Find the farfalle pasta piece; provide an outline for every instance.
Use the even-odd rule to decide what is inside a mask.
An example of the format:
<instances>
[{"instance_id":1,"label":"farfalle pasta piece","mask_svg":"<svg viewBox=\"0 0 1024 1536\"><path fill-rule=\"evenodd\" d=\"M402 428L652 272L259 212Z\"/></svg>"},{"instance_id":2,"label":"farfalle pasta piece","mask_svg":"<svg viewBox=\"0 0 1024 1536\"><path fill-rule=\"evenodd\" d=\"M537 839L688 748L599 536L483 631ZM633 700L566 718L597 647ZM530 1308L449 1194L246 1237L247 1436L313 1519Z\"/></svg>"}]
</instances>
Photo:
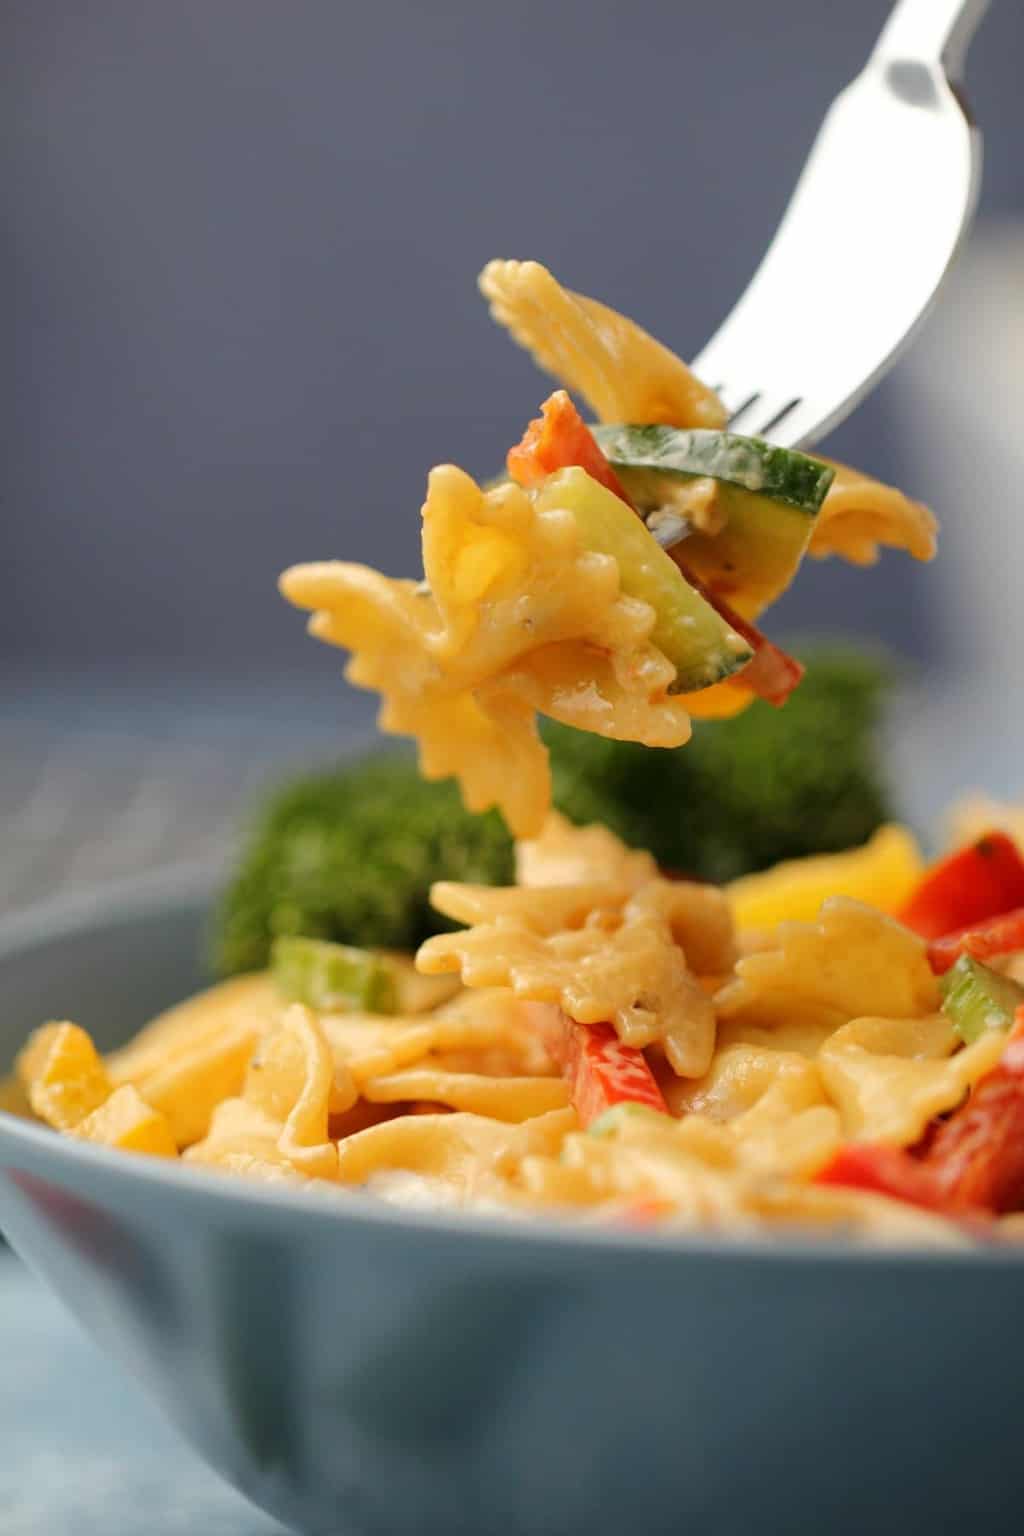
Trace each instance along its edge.
<instances>
[{"instance_id":1,"label":"farfalle pasta piece","mask_svg":"<svg viewBox=\"0 0 1024 1536\"><path fill-rule=\"evenodd\" d=\"M467 807L476 811L499 805L514 833L530 836L540 831L550 800L549 760L535 728L537 711L607 736L623 737L654 746L680 746L691 734L685 705L668 695L676 670L650 639L656 618L651 605L622 593L615 559L583 548L573 513L556 505L538 508L527 493L510 483L484 491L453 465L432 470L423 515L424 584L391 580L361 566L335 562L294 567L280 579L285 596L313 612L310 632L353 653L345 673L352 683L381 693L380 728L416 737L425 778L458 777Z\"/></svg>"},{"instance_id":2,"label":"farfalle pasta piece","mask_svg":"<svg viewBox=\"0 0 1024 1536\"><path fill-rule=\"evenodd\" d=\"M937 1010L939 999L937 983L928 963L924 941L894 920L855 900L836 896L823 903L818 923L781 923L772 935L772 947L747 956L737 963L735 977L718 992L716 1002L720 1018L761 1026L786 1025L794 1018L817 1021L834 1029L864 1015L911 1018Z\"/></svg>"},{"instance_id":3,"label":"farfalle pasta piece","mask_svg":"<svg viewBox=\"0 0 1024 1536\"><path fill-rule=\"evenodd\" d=\"M436 1062L439 1053L463 1053L468 1057L496 1049L537 1062L536 1039L523 1017L521 1008L504 993L454 999L432 1016L397 1019L365 1014L322 1015L319 1020L337 1071L341 1068L359 1092L371 1078L392 1078L430 1059Z\"/></svg>"},{"instance_id":4,"label":"farfalle pasta piece","mask_svg":"<svg viewBox=\"0 0 1024 1536\"><path fill-rule=\"evenodd\" d=\"M703 883L661 880L653 857L645 851L632 849L602 825L575 826L557 811L551 811L539 839L516 843L517 880L524 893L518 900L508 890L496 899L486 897L474 907L469 896L463 901L452 885L439 885L444 910L464 923L478 922L501 915L524 915L527 922L545 910L558 913L557 896L540 896L537 888L574 886L577 896L569 898L563 920L542 929L549 932L556 926L575 926L580 919L573 915L575 905L589 902L591 912L617 907L643 890L643 904L666 919L677 943L685 952L690 969L701 976L729 972L736 958L733 919L728 900L719 888Z\"/></svg>"},{"instance_id":5,"label":"farfalle pasta piece","mask_svg":"<svg viewBox=\"0 0 1024 1536\"><path fill-rule=\"evenodd\" d=\"M736 1143L740 1163L770 1172L805 1173L824 1165L841 1140L840 1116L829 1101L816 1063L800 1053L738 1043L717 1051L710 1072L696 1083L680 1079L665 1085L666 1098L674 1115L699 1115L727 1125Z\"/></svg>"},{"instance_id":6,"label":"farfalle pasta piece","mask_svg":"<svg viewBox=\"0 0 1024 1536\"><path fill-rule=\"evenodd\" d=\"M280 1149L281 1123L245 1098L234 1097L223 1101L215 1110L206 1136L183 1154L185 1163L255 1178L266 1182L307 1183L307 1176L296 1168Z\"/></svg>"},{"instance_id":7,"label":"farfalle pasta piece","mask_svg":"<svg viewBox=\"0 0 1024 1536\"><path fill-rule=\"evenodd\" d=\"M503 1121L516 1123L568 1106L568 1089L560 1077L527 1077L495 1076L483 1073L449 1071L429 1061L391 1075L372 1078L363 1084L363 1096L371 1103L419 1102L444 1105L454 1110L468 1112Z\"/></svg>"},{"instance_id":8,"label":"farfalle pasta piece","mask_svg":"<svg viewBox=\"0 0 1024 1536\"><path fill-rule=\"evenodd\" d=\"M599 824L578 827L557 811L551 809L537 838L516 842L516 882L525 887L575 885L581 886L593 883L611 883L633 891L658 875L657 865L649 851L631 849L608 828Z\"/></svg>"},{"instance_id":9,"label":"farfalle pasta piece","mask_svg":"<svg viewBox=\"0 0 1024 1536\"><path fill-rule=\"evenodd\" d=\"M388 1174L415 1175L421 1189L425 1185L434 1199L459 1204L491 1199L508 1205L523 1158L556 1154L568 1132L577 1124L572 1109L559 1109L516 1125L469 1113L411 1116L392 1119L346 1138L339 1146L338 1178L342 1184L367 1185L384 1198L409 1198L410 1180L403 1180L399 1190L388 1184Z\"/></svg>"},{"instance_id":10,"label":"farfalle pasta piece","mask_svg":"<svg viewBox=\"0 0 1024 1536\"><path fill-rule=\"evenodd\" d=\"M496 319L544 370L587 400L600 421L663 424L685 427L722 427L727 415L716 395L675 355L634 322L602 304L563 288L546 268L536 261L492 260L480 274L479 285Z\"/></svg>"},{"instance_id":11,"label":"farfalle pasta piece","mask_svg":"<svg viewBox=\"0 0 1024 1536\"><path fill-rule=\"evenodd\" d=\"M580 913L584 907L573 887L534 888L530 894L538 898L538 917L526 918L521 889L490 893L489 911L494 917L464 931L435 936L421 947L416 962L427 973L459 970L465 986L508 986L518 999L555 1003L579 1023L611 1023L624 1044L641 1047L660 1039L673 1068L680 1075L699 1076L707 1070L714 1047L715 1022L712 1002L688 968L662 905L646 886L617 913L613 908L598 909L580 926L554 928L559 906ZM435 887L433 902L446 912L469 910L458 887ZM472 887L472 901L480 902L479 890Z\"/></svg>"},{"instance_id":12,"label":"farfalle pasta piece","mask_svg":"<svg viewBox=\"0 0 1024 1536\"><path fill-rule=\"evenodd\" d=\"M603 305L564 289L540 263L494 260L486 266L478 282L495 318L544 370L584 397L602 422L716 428L726 425L726 414L719 400L675 355L632 322ZM877 563L881 545L901 549L920 560L930 560L936 551L937 523L929 509L899 491L843 465L836 465L836 475L812 531L807 551L816 559L836 555L862 567ZM687 511L697 525L715 531L716 482L706 478L693 480ZM697 702L701 713L731 714L742 706L744 691L741 683L724 683Z\"/></svg>"},{"instance_id":13,"label":"farfalle pasta piece","mask_svg":"<svg viewBox=\"0 0 1024 1536\"><path fill-rule=\"evenodd\" d=\"M931 561L936 551L938 527L934 514L923 504L912 500L896 489L843 465L835 465L836 474L814 526L807 552L818 560L835 554L853 564L868 566L877 563L882 545L903 550L920 561Z\"/></svg>"},{"instance_id":14,"label":"farfalle pasta piece","mask_svg":"<svg viewBox=\"0 0 1024 1536\"><path fill-rule=\"evenodd\" d=\"M167 1117L179 1149L187 1147L206 1136L214 1109L221 1101L240 1093L250 1057L258 1040L279 1024L285 1005L270 976L254 975L228 980L171 1009L154 1019L127 1045L109 1055L104 1062L113 1085L133 1084L151 1106Z\"/></svg>"},{"instance_id":15,"label":"farfalle pasta piece","mask_svg":"<svg viewBox=\"0 0 1024 1536\"><path fill-rule=\"evenodd\" d=\"M275 1170L305 1178L334 1180L337 1169L337 1149L328 1134L329 1113L342 1111L355 1101L355 1089L344 1077L340 1084L328 1042L316 1016L302 1005L293 1004L285 1011L279 1027L265 1037L249 1065L242 1096L221 1101L214 1112L207 1136L187 1151L188 1160L263 1174Z\"/></svg>"},{"instance_id":16,"label":"farfalle pasta piece","mask_svg":"<svg viewBox=\"0 0 1024 1536\"><path fill-rule=\"evenodd\" d=\"M1006 1039L999 1030L986 1031L975 1043L958 1050L959 1038L944 1015L936 1014L917 1019L857 1018L834 1033L821 1047L817 1063L830 1097L840 1110L845 1137L906 1146L917 1141L935 1117L955 1108L979 1079L997 1065Z\"/></svg>"}]
</instances>

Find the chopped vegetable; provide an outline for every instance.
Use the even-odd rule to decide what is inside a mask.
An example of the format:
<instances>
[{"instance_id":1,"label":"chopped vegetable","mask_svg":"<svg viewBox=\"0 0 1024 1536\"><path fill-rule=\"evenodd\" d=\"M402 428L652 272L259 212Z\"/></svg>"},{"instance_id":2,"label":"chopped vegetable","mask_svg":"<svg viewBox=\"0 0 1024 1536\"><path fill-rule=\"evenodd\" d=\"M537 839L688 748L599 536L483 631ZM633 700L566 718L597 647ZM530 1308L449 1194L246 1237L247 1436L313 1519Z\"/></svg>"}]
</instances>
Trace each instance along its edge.
<instances>
[{"instance_id":1,"label":"chopped vegetable","mask_svg":"<svg viewBox=\"0 0 1024 1536\"><path fill-rule=\"evenodd\" d=\"M767 928L786 920L809 922L816 918L823 901L830 896L840 895L863 901L891 914L900 908L919 879L923 862L914 836L902 825L892 824L879 828L864 846L838 853L819 855L781 863L766 871L742 877L729 885L728 894L737 926L749 929Z\"/></svg>"},{"instance_id":2,"label":"chopped vegetable","mask_svg":"<svg viewBox=\"0 0 1024 1536\"><path fill-rule=\"evenodd\" d=\"M398 990L393 966L388 958L377 953L318 939L299 937L281 937L274 941L271 954L271 967L277 986L285 996L322 1012L344 1012L353 1011L389 1014L396 1012Z\"/></svg>"},{"instance_id":3,"label":"chopped vegetable","mask_svg":"<svg viewBox=\"0 0 1024 1536\"><path fill-rule=\"evenodd\" d=\"M1014 842L1003 832L991 831L968 846L953 853L928 870L917 889L899 914L900 920L927 939L934 939L982 922L1024 905L1024 862Z\"/></svg>"},{"instance_id":4,"label":"chopped vegetable","mask_svg":"<svg viewBox=\"0 0 1024 1536\"><path fill-rule=\"evenodd\" d=\"M774 707L781 707L802 680L805 669L799 662L768 640L757 627L737 613L721 595L705 587L686 562L686 549L680 556L673 552L673 558L686 579L744 640L753 652L753 657L734 681Z\"/></svg>"},{"instance_id":5,"label":"chopped vegetable","mask_svg":"<svg viewBox=\"0 0 1024 1536\"><path fill-rule=\"evenodd\" d=\"M682 429L661 424L641 426L604 424L593 431L606 459L626 483L640 483L640 475L654 476L663 495L673 479L687 482L708 477L811 514L819 511L835 475L835 469L823 461L756 437L708 429Z\"/></svg>"},{"instance_id":6,"label":"chopped vegetable","mask_svg":"<svg viewBox=\"0 0 1024 1536\"><path fill-rule=\"evenodd\" d=\"M587 1129L616 1106L641 1106L667 1115L667 1106L642 1050L622 1044L611 1024L580 1024L552 1005L530 1004L529 1015L569 1086L571 1099L581 1125Z\"/></svg>"},{"instance_id":7,"label":"chopped vegetable","mask_svg":"<svg viewBox=\"0 0 1024 1536\"><path fill-rule=\"evenodd\" d=\"M1000 1214L1024 1208L1024 1008L1019 1008L999 1064L977 1083L968 1101L939 1127L925 1155L925 1167L934 1176L941 1198L956 1209L979 1207Z\"/></svg>"},{"instance_id":8,"label":"chopped vegetable","mask_svg":"<svg viewBox=\"0 0 1024 1536\"><path fill-rule=\"evenodd\" d=\"M626 503L575 465L550 474L537 494L537 512L566 510L572 513L586 548L616 558L622 592L651 604L656 616L651 638L677 669L672 692L690 692L712 685L734 674L751 659L752 650L709 601L689 584L675 562L660 547Z\"/></svg>"},{"instance_id":9,"label":"chopped vegetable","mask_svg":"<svg viewBox=\"0 0 1024 1536\"><path fill-rule=\"evenodd\" d=\"M773 644L728 603L719 586L711 589L689 564L690 541L681 557L677 549L669 560L651 533L644 539L614 516L614 507L592 495L571 507L590 547L617 557L624 590L651 603L659 617L652 637L677 668L676 691L697 692L720 683L742 668L742 687L751 694L781 707L803 677L803 666ZM565 499L569 482L558 471L579 468L636 514L637 508L566 392L558 390L542 405L542 417L530 423L522 442L508 454L508 468L512 477L527 487L550 480L555 505ZM737 464L751 444L760 463L761 450L797 459L825 474L816 509L831 479L831 471L816 461L733 436L728 451L719 447L720 462ZM787 583L806 546L810 523L801 513L801 541L785 580L773 590L773 596ZM713 610L727 625L732 639L709 627L707 608ZM668 567L674 563L692 592L686 595L669 577ZM726 439L729 434L684 432L681 437ZM669 429L616 428L615 433L673 432ZM734 566L732 547L722 557L725 567ZM708 653L699 663L694 652L699 646ZM704 602L695 606L691 593L695 591ZM541 506L552 497L542 495ZM573 484L577 498L583 493Z\"/></svg>"},{"instance_id":10,"label":"chopped vegetable","mask_svg":"<svg viewBox=\"0 0 1024 1536\"><path fill-rule=\"evenodd\" d=\"M692 742L677 751L653 752L633 744L608 741L557 725L543 728L551 750L555 804L576 823L603 822L631 846L649 849L663 867L718 882L804 855L844 850L863 843L886 818L886 798L877 755L877 728L886 673L875 659L837 648L809 658L808 676L782 712L757 703L739 717L710 724L695 723Z\"/></svg>"},{"instance_id":11,"label":"chopped vegetable","mask_svg":"<svg viewBox=\"0 0 1024 1536\"><path fill-rule=\"evenodd\" d=\"M577 466L628 505L632 505L619 479L566 391L558 390L548 397L541 406L542 416L530 422L521 442L507 453L507 466L510 477L525 488L532 488L542 483L550 474L567 467Z\"/></svg>"},{"instance_id":12,"label":"chopped vegetable","mask_svg":"<svg viewBox=\"0 0 1024 1536\"><path fill-rule=\"evenodd\" d=\"M471 883L509 883L513 877L513 842L496 812L480 816L465 811L455 784L423 782L412 759L383 751L323 773L291 781L259 806L235 872L215 915L213 937L215 966L222 975L261 969L268 964L272 940L281 935L302 935L373 948L413 951L426 936L448 925L429 906L429 888L438 877Z\"/></svg>"},{"instance_id":13,"label":"chopped vegetable","mask_svg":"<svg viewBox=\"0 0 1024 1536\"><path fill-rule=\"evenodd\" d=\"M1024 906L983 923L969 926L934 940L928 945L928 958L934 972L940 976L950 969L961 954L969 954L980 961L1024 949Z\"/></svg>"},{"instance_id":14,"label":"chopped vegetable","mask_svg":"<svg viewBox=\"0 0 1024 1536\"><path fill-rule=\"evenodd\" d=\"M871 1143L852 1142L843 1145L815 1176L814 1183L861 1190L948 1214L949 1202L943 1194L931 1169L901 1148Z\"/></svg>"},{"instance_id":15,"label":"chopped vegetable","mask_svg":"<svg viewBox=\"0 0 1024 1536\"><path fill-rule=\"evenodd\" d=\"M551 750L555 804L576 823L602 822L634 847L648 848L662 866L707 879L724 880L786 860L862 844L885 818L886 805L875 752L876 726L885 673L876 661L838 648L811 655L806 679L782 713L755 704L744 716L707 727L697 721L692 741L682 750L655 752L546 722L543 731ZM446 923L429 907L428 890L436 879L500 885L513 880L512 841L498 816L466 813L452 784L421 781L413 761L393 752L379 753L288 784L259 807L231 882L216 911L213 935L216 967L223 974L260 969L268 964L271 941L278 935L299 934L370 948L411 950Z\"/></svg>"},{"instance_id":16,"label":"chopped vegetable","mask_svg":"<svg viewBox=\"0 0 1024 1536\"><path fill-rule=\"evenodd\" d=\"M596 427L596 437L631 501L652 530L680 555L695 576L747 617L754 617L787 590L801 562L835 471L820 460L749 437L712 431L684 431L669 427Z\"/></svg>"},{"instance_id":17,"label":"chopped vegetable","mask_svg":"<svg viewBox=\"0 0 1024 1536\"><path fill-rule=\"evenodd\" d=\"M998 973L966 952L943 977L939 987L943 995L942 1011L950 1020L964 1041L970 1044L990 1029L1007 1030L1011 1027L1016 1011L1024 1002L1024 988L1010 978Z\"/></svg>"}]
</instances>

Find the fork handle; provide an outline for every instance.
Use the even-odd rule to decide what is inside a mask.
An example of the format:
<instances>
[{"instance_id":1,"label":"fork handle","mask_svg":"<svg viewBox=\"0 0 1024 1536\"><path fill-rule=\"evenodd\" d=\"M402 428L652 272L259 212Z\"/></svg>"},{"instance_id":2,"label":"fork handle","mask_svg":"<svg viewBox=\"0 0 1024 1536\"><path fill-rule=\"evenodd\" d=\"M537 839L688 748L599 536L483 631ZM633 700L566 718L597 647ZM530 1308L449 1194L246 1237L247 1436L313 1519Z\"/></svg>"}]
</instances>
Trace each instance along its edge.
<instances>
[{"instance_id":1,"label":"fork handle","mask_svg":"<svg viewBox=\"0 0 1024 1536\"><path fill-rule=\"evenodd\" d=\"M950 79L956 81L961 77L969 43L989 4L989 0L898 0L876 44L873 57L882 60L905 59L940 65Z\"/></svg>"}]
</instances>

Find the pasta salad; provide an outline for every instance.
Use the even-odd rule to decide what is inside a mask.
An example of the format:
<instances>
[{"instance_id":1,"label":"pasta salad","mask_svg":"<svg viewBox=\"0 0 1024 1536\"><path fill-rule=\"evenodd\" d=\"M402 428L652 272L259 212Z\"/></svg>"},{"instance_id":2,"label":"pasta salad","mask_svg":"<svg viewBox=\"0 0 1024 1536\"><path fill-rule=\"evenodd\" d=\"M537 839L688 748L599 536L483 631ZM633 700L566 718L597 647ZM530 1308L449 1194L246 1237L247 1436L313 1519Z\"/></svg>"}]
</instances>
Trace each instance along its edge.
<instances>
[{"instance_id":1,"label":"pasta salad","mask_svg":"<svg viewBox=\"0 0 1024 1536\"><path fill-rule=\"evenodd\" d=\"M423 514L423 579L401 581L344 561L295 566L281 578L285 597L311 612L311 633L350 652L348 680L381 694L380 728L415 738L425 778L455 777L470 810L499 809L517 840L514 884L437 883L431 902L453 924L409 955L281 933L268 971L235 978L175 1007L106 1057L75 1023L47 1023L28 1040L0 1102L75 1138L277 1182L364 1188L388 1201L749 1233L769 1227L954 1243L1010 1237L1024 1209L1024 877L1019 814L989 801L966 810L947 857L927 867L909 829L888 823L862 848L790 862L719 888L667 870L601 825L576 826L552 809L549 765L536 717L655 749L683 746L694 718L724 718L758 699L779 708L799 684L802 667L756 626L807 556L873 564L883 544L929 560L937 531L927 508L847 468L728 432L719 400L677 357L629 320L563 287L539 263L494 261L480 279L494 316L559 384L508 457L506 474L485 486L450 464L431 471ZM591 407L588 424L568 391Z\"/></svg>"}]
</instances>

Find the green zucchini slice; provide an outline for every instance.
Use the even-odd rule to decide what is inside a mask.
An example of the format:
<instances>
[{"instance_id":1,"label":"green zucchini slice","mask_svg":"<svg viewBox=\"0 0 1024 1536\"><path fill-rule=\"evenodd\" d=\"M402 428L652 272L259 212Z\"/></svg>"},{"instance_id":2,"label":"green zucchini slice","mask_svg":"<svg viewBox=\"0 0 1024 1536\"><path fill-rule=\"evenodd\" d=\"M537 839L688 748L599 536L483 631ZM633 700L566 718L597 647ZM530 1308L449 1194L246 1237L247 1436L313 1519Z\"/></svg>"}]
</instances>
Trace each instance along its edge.
<instances>
[{"instance_id":1,"label":"green zucchini slice","mask_svg":"<svg viewBox=\"0 0 1024 1536\"><path fill-rule=\"evenodd\" d=\"M652 605L658 618L651 639L677 668L673 692L695 692L726 679L750 661L753 653L749 645L683 577L678 567L621 499L589 477L583 469L572 467L551 474L535 495L539 511L560 509L572 512L585 548L613 556L618 563L622 591Z\"/></svg>"},{"instance_id":2,"label":"green zucchini slice","mask_svg":"<svg viewBox=\"0 0 1024 1536\"><path fill-rule=\"evenodd\" d=\"M1012 1024L1016 1010L1024 1001L1024 989L1010 977L1004 976L968 954L962 954L951 969L941 978L939 984L943 995L942 1010L966 1043L971 1044L990 1029L1008 1030Z\"/></svg>"},{"instance_id":3,"label":"green zucchini slice","mask_svg":"<svg viewBox=\"0 0 1024 1536\"><path fill-rule=\"evenodd\" d=\"M821 461L756 438L712 430L680 430L668 426L595 426L594 434L625 489L653 533L668 546L683 546L686 566L715 593L722 596L745 617L754 618L787 588L806 550L815 520L835 472Z\"/></svg>"}]
</instances>

